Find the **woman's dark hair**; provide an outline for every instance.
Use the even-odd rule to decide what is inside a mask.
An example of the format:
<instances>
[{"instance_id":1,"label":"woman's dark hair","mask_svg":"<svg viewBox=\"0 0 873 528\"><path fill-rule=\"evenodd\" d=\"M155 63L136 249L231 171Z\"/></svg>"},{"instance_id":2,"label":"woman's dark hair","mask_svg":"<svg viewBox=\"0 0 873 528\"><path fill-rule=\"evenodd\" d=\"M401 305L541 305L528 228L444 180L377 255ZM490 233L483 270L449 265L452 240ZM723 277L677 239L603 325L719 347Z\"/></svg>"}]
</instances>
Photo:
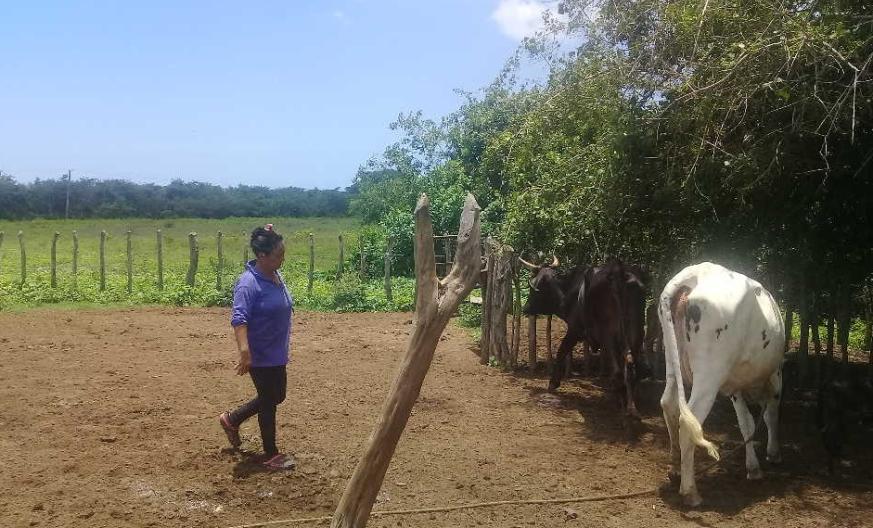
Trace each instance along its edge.
<instances>
[{"instance_id":1,"label":"woman's dark hair","mask_svg":"<svg viewBox=\"0 0 873 528\"><path fill-rule=\"evenodd\" d=\"M269 224L265 227L259 227L253 230L251 236L250 245L255 255L270 254L284 238L272 228L272 224Z\"/></svg>"}]
</instances>

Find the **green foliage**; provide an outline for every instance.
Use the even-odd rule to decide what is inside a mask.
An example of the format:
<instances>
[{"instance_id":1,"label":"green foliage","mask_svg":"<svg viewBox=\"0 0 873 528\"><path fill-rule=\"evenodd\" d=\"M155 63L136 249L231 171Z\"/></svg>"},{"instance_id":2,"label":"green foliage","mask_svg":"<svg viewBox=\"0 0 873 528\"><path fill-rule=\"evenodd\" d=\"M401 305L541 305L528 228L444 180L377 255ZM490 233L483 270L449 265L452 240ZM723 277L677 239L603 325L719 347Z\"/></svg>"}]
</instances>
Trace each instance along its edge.
<instances>
[{"instance_id":1,"label":"green foliage","mask_svg":"<svg viewBox=\"0 0 873 528\"><path fill-rule=\"evenodd\" d=\"M461 303L458 308L458 323L462 326L468 328L481 328L481 319L482 313L480 305L469 303Z\"/></svg>"}]
</instances>

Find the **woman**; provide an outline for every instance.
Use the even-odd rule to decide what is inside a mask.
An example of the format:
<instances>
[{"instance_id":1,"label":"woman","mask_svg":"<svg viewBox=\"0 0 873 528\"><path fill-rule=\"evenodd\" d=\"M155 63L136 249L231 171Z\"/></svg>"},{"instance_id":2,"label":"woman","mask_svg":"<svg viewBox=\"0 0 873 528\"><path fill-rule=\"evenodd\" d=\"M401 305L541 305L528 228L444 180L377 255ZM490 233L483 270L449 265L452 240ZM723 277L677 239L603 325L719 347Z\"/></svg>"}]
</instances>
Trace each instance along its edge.
<instances>
[{"instance_id":1,"label":"woman","mask_svg":"<svg viewBox=\"0 0 873 528\"><path fill-rule=\"evenodd\" d=\"M278 270L284 261L285 249L282 236L274 231L271 223L262 228L257 228L252 232L250 244L256 259L246 263L246 268L235 285L231 321L239 352L239 361L235 369L238 375L250 374L258 396L237 409L220 414L219 421L234 449L240 446L239 425L257 413L264 452L262 464L269 469L288 469L294 464L286 455L280 453L276 445L276 408L286 397L286 366L288 362L293 308L293 301Z\"/></svg>"}]
</instances>

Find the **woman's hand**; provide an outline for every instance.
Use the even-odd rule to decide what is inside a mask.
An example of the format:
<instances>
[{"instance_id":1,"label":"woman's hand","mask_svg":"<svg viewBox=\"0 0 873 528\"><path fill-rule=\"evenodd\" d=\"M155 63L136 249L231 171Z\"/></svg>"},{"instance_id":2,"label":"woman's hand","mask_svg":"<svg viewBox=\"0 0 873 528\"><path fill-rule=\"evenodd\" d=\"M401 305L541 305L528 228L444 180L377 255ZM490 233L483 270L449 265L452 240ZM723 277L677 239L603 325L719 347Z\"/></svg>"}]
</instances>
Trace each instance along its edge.
<instances>
[{"instance_id":1,"label":"woman's hand","mask_svg":"<svg viewBox=\"0 0 873 528\"><path fill-rule=\"evenodd\" d=\"M251 365L251 356L250 351L246 349L240 351L240 358L238 362L236 367L236 371L238 375L244 375L249 372Z\"/></svg>"}]
</instances>

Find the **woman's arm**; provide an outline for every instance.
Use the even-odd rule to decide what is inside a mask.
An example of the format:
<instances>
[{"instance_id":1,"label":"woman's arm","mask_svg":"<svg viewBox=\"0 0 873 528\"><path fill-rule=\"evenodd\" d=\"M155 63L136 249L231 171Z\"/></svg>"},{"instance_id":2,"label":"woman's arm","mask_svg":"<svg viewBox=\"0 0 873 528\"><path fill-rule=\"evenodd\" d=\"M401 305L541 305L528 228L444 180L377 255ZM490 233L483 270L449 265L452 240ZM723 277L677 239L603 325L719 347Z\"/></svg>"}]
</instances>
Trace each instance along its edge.
<instances>
[{"instance_id":1,"label":"woman's arm","mask_svg":"<svg viewBox=\"0 0 873 528\"><path fill-rule=\"evenodd\" d=\"M246 323L241 325L234 326L234 332L240 356L236 369L238 375L243 375L250 371L249 370L251 365L251 356L248 339L248 331Z\"/></svg>"}]
</instances>

